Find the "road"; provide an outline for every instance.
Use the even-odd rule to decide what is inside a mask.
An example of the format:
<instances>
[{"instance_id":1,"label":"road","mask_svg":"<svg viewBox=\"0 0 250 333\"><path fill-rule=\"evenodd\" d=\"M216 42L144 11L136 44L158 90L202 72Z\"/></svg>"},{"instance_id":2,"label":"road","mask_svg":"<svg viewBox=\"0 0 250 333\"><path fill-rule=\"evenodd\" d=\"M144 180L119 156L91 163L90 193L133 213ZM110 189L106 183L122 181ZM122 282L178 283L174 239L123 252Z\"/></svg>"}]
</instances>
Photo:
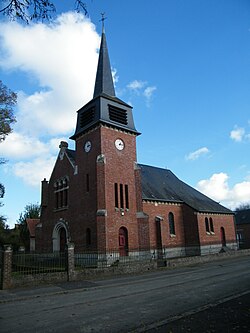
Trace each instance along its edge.
<instances>
[{"instance_id":1,"label":"road","mask_svg":"<svg viewBox=\"0 0 250 333\"><path fill-rule=\"evenodd\" d=\"M76 332L92 333L97 332L176 332L188 330L169 330L169 324L179 320L183 321L182 325L192 315L208 313L214 308L220 308L230 300L234 305L237 297L250 298L250 258L248 256L223 260L192 266L173 269L166 269L134 276L116 277L108 279L59 284L53 288L43 287L29 291L9 291L11 298L4 300L0 303L0 332L33 333L58 332L63 333Z\"/></svg>"}]
</instances>

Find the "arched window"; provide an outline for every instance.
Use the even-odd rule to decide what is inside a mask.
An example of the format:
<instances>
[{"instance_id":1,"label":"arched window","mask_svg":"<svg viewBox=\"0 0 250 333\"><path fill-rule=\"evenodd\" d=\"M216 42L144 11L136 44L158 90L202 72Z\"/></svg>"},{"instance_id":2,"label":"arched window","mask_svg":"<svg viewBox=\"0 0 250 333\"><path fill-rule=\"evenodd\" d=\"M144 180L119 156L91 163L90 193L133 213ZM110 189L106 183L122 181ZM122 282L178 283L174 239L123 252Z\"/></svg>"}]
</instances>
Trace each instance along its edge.
<instances>
[{"instance_id":1,"label":"arched window","mask_svg":"<svg viewBox=\"0 0 250 333\"><path fill-rule=\"evenodd\" d=\"M211 217L209 218L210 232L214 233L214 230L213 221Z\"/></svg>"},{"instance_id":2,"label":"arched window","mask_svg":"<svg viewBox=\"0 0 250 333\"><path fill-rule=\"evenodd\" d=\"M175 229L174 216L172 212L170 212L168 216L169 222L169 229L170 235L175 235Z\"/></svg>"},{"instance_id":3,"label":"arched window","mask_svg":"<svg viewBox=\"0 0 250 333\"><path fill-rule=\"evenodd\" d=\"M209 222L207 216L205 219L205 224L206 232L209 233L210 231L209 226Z\"/></svg>"},{"instance_id":4,"label":"arched window","mask_svg":"<svg viewBox=\"0 0 250 333\"><path fill-rule=\"evenodd\" d=\"M88 228L86 230L86 245L89 246L91 245L91 230L92 229Z\"/></svg>"},{"instance_id":5,"label":"arched window","mask_svg":"<svg viewBox=\"0 0 250 333\"><path fill-rule=\"evenodd\" d=\"M65 176L65 177L58 180L54 183L55 202L55 207L56 209L60 209L64 208L64 209L68 207L68 194L69 184L69 180L68 176Z\"/></svg>"}]
</instances>

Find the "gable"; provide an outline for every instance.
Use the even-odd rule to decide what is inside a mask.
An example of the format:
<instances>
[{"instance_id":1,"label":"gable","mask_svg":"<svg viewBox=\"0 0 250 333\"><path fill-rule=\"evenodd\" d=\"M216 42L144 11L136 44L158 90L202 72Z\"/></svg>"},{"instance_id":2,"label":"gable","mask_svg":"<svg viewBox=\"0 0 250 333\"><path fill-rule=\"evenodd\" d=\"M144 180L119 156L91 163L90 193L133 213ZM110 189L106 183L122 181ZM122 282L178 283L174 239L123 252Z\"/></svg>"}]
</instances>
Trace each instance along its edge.
<instances>
[{"instance_id":1,"label":"gable","mask_svg":"<svg viewBox=\"0 0 250 333\"><path fill-rule=\"evenodd\" d=\"M188 205L194 209L199 212L219 213L226 214L233 214L233 212L198 191L190 186L179 179L169 170L145 165L139 164L141 170L142 188L142 196L143 200L151 200L169 202L175 202L184 203Z\"/></svg>"}]
</instances>

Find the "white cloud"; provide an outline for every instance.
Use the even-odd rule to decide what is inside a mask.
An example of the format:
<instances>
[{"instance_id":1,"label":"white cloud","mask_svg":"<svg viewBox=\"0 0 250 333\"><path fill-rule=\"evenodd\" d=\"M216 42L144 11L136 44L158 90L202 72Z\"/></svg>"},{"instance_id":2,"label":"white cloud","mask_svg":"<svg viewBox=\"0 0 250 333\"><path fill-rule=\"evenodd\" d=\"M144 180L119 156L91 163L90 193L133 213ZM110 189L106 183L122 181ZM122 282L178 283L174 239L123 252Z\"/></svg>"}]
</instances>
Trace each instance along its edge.
<instances>
[{"instance_id":1,"label":"white cloud","mask_svg":"<svg viewBox=\"0 0 250 333\"><path fill-rule=\"evenodd\" d=\"M205 155L205 154L209 153L209 149L207 147L203 147L193 152L189 153L186 157L187 160L194 160L198 159L201 155Z\"/></svg>"},{"instance_id":2,"label":"white cloud","mask_svg":"<svg viewBox=\"0 0 250 333\"><path fill-rule=\"evenodd\" d=\"M151 98L153 93L156 89L156 87L154 86L150 86L148 87L144 90L143 94L147 99L148 100Z\"/></svg>"},{"instance_id":3,"label":"white cloud","mask_svg":"<svg viewBox=\"0 0 250 333\"><path fill-rule=\"evenodd\" d=\"M23 158L25 159L40 155L46 153L49 151L45 144L36 138L32 137L29 137L16 132L14 132L7 136L7 138L1 143L0 150L0 155L5 157L7 158L18 159Z\"/></svg>"},{"instance_id":4,"label":"white cloud","mask_svg":"<svg viewBox=\"0 0 250 333\"><path fill-rule=\"evenodd\" d=\"M235 129L230 132L230 138L235 141L237 142L241 142L243 140L245 133L245 129L243 128L237 127L236 125Z\"/></svg>"},{"instance_id":5,"label":"white cloud","mask_svg":"<svg viewBox=\"0 0 250 333\"><path fill-rule=\"evenodd\" d=\"M118 84L119 78L119 77L117 73L117 69L113 68L112 68L111 72L112 70L112 76L114 84L115 87L117 82Z\"/></svg>"},{"instance_id":6,"label":"white cloud","mask_svg":"<svg viewBox=\"0 0 250 333\"><path fill-rule=\"evenodd\" d=\"M250 181L245 181L235 184L231 189L228 184L229 176L225 173L221 172L221 173L214 174L208 179L199 181L197 185L197 189L203 193L224 205L229 208L234 209L240 205L246 203L250 203Z\"/></svg>"},{"instance_id":7,"label":"white cloud","mask_svg":"<svg viewBox=\"0 0 250 333\"><path fill-rule=\"evenodd\" d=\"M28 88L18 92L18 103L16 113L17 122L14 127L14 132L7 137L0 147L0 155L12 160L4 172L12 173L28 184L34 186L40 186L40 182L44 177L48 178L52 171L60 141L67 141L64 136L73 132L76 122L76 111L92 98L100 41L100 37L95 30L95 26L84 15L73 13L61 14L55 21L48 25L42 23L25 26L14 22L0 23L0 67L4 70L24 73L28 83L38 83L31 93ZM114 69L112 74L117 82L118 77ZM22 87L25 87L25 82L22 82ZM20 161L15 163L15 159Z\"/></svg>"},{"instance_id":8,"label":"white cloud","mask_svg":"<svg viewBox=\"0 0 250 333\"><path fill-rule=\"evenodd\" d=\"M91 22L82 15L74 13L61 14L56 21L49 25L41 24L33 24L26 26L13 22L0 24L0 41L1 45L0 66L7 70L20 70L38 81L40 88L30 95L27 91L19 93L16 129L31 135L39 135L50 134L54 135L71 132L75 125L76 111L92 97L98 55L97 50L99 46L100 38Z\"/></svg>"},{"instance_id":9,"label":"white cloud","mask_svg":"<svg viewBox=\"0 0 250 333\"><path fill-rule=\"evenodd\" d=\"M138 80L134 80L127 85L127 88L134 93L135 93L140 96L144 96L146 99L146 105L148 106L150 105L150 101L152 97L153 93L157 88L154 86L147 86L147 82L145 81Z\"/></svg>"},{"instance_id":10,"label":"white cloud","mask_svg":"<svg viewBox=\"0 0 250 333\"><path fill-rule=\"evenodd\" d=\"M45 178L49 179L54 166L56 157L50 155L45 158L43 158L39 157L30 162L23 162L23 161L16 163L13 167L13 172L16 176L20 178L27 184L33 186L40 186L40 182Z\"/></svg>"},{"instance_id":11,"label":"white cloud","mask_svg":"<svg viewBox=\"0 0 250 333\"><path fill-rule=\"evenodd\" d=\"M42 141L37 138L29 136L26 136L22 134L17 132L13 132L6 137L5 141L2 142L0 146L0 156L4 156L5 158L14 160L19 159L30 159L39 156L45 156L51 153L58 153L58 148L61 141L67 141L67 138L63 137L57 137L51 138L47 141Z\"/></svg>"},{"instance_id":12,"label":"white cloud","mask_svg":"<svg viewBox=\"0 0 250 333\"><path fill-rule=\"evenodd\" d=\"M228 180L229 178L227 174L222 172L217 174L213 174L209 179L199 181L197 185L198 189L204 193L208 196L211 197L216 200L219 201L225 200L228 196L229 192Z\"/></svg>"},{"instance_id":13,"label":"white cloud","mask_svg":"<svg viewBox=\"0 0 250 333\"><path fill-rule=\"evenodd\" d=\"M135 80L131 82L127 85L128 90L129 89L135 91L137 91L145 87L145 86L147 82L143 81Z\"/></svg>"}]
</instances>

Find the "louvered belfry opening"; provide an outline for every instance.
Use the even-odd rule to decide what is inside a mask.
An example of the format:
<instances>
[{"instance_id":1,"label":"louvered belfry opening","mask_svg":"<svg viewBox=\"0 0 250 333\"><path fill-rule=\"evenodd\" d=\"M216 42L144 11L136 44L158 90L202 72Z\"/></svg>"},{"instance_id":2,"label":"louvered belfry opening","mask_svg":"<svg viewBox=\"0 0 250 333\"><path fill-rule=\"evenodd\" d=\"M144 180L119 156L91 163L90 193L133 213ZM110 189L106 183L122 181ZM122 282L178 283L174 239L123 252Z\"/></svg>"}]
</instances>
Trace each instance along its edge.
<instances>
[{"instance_id":1,"label":"louvered belfry opening","mask_svg":"<svg viewBox=\"0 0 250 333\"><path fill-rule=\"evenodd\" d=\"M91 108L82 113L80 117L80 125L82 129L84 127L93 121L94 119L95 111L95 107L91 107Z\"/></svg>"},{"instance_id":2,"label":"louvered belfry opening","mask_svg":"<svg viewBox=\"0 0 250 333\"><path fill-rule=\"evenodd\" d=\"M126 125L128 124L127 113L127 111L123 109L112 106L114 105L109 105L109 118L110 120L121 124Z\"/></svg>"}]
</instances>

